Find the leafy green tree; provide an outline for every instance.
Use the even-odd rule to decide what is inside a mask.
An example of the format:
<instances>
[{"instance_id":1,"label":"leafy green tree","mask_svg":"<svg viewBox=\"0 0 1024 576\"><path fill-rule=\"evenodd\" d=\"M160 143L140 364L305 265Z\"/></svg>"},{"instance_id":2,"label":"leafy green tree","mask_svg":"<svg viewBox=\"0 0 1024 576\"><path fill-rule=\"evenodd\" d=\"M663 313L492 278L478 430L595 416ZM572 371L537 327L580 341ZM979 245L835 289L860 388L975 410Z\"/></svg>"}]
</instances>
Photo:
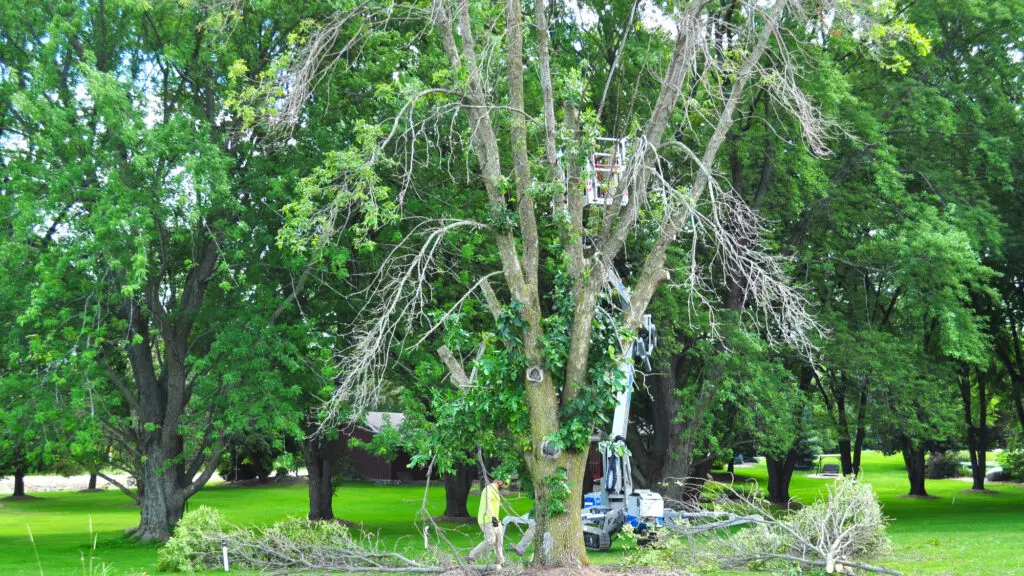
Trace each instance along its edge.
<instances>
[{"instance_id":1,"label":"leafy green tree","mask_svg":"<svg viewBox=\"0 0 1024 576\"><path fill-rule=\"evenodd\" d=\"M566 505L578 500L589 436L606 420L620 378L617 374L656 289L665 281L669 249L678 239L719 255L718 261L690 252L693 265L681 283L696 294L710 294L708 268L723 272L749 304L744 309L766 343L790 342L806 347L817 324L803 311L803 295L788 285L782 264L770 256L755 213L715 176L723 147L751 93L763 92L787 114L794 114L811 153L824 153L825 121L797 83L797 65L779 29L806 30L808 13L786 3L690 3L671 12L675 37L642 20L621 29L608 17L603 34L620 39L602 84L580 58L588 27L582 19L563 18L561 5L478 2L432 2L429 21L415 8L343 4L325 26L314 29L289 58L281 92L253 87L254 110L270 109L269 123L302 123L306 104L325 77L357 75L377 61L353 48L378 34L410 46L379 96L396 104L395 116L370 118L357 137L336 143L341 169L331 175L331 195L312 199L295 221L297 231L329 244L335 230L323 217L340 198L372 217L387 212L387 199L398 199L407 233L374 276L340 364L337 389L327 407L328 415L357 418L358 409L371 403L397 358L394 349L423 343L415 334L443 329L443 320L427 314L431 283L451 272L477 291L493 280L499 286L494 299L518 317L514 332L497 338L506 363L501 372L518 376L502 384L521 395L529 411L529 436L524 456L536 487L540 531L552 534L553 548L535 560L543 565L575 565L585 559L579 516ZM586 206L583 167L601 136L634 137L610 203ZM444 249L451 237L475 232L487 237L491 268L482 275L454 267ZM891 31L916 39L914 28L897 18L872 30L865 49L889 53ZM661 82L607 82L616 64L664 70ZM602 296L616 270L631 289L628 310L616 310ZM438 163L467 166L456 194L436 181ZM486 202L486 219L454 209L444 218L436 218L436 207L454 201L471 207ZM627 239L633 267L622 268ZM348 34L349 26L366 31L364 37ZM527 8L532 8L532 26L524 26ZM889 66L900 68L905 59L893 58ZM608 84L619 94L606 101ZM826 36L832 26L815 21ZM428 26L409 29L409 20ZM402 203L417 196L423 204Z\"/></svg>"},{"instance_id":2,"label":"leafy green tree","mask_svg":"<svg viewBox=\"0 0 1024 576\"><path fill-rule=\"evenodd\" d=\"M230 117L226 108L232 63L242 59L256 76L287 46L288 35L316 6L299 11L283 5L246 6L228 35L219 14L189 3L54 3L28 6L22 15L5 14L19 38L19 59L2 80L11 97L4 111L4 196L19 214L3 252L32 246L38 253L30 282L31 297L16 314L27 344L11 356L25 382L49 378L68 393L70 410L82 421L95 416L122 464L139 480L139 493L121 488L140 501L141 523L133 535L144 540L166 538L183 511L186 501L206 483L219 461L228 435L239 430L286 430L298 436L303 390L293 374L320 375L315 353L301 360L318 326L293 322L303 262L275 245L293 176L285 156L267 164L253 144L256 134L239 132L243 121Z\"/></svg>"}]
</instances>

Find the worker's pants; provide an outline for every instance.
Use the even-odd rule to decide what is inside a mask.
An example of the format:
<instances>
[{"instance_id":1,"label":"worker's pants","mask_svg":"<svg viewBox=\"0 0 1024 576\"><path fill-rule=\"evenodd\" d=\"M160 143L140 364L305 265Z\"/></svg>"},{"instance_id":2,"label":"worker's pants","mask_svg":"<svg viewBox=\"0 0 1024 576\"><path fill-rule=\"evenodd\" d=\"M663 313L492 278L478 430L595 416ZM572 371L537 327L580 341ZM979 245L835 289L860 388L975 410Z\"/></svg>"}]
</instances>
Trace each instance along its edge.
<instances>
[{"instance_id":1,"label":"worker's pants","mask_svg":"<svg viewBox=\"0 0 1024 576\"><path fill-rule=\"evenodd\" d=\"M493 527L490 523L480 525L485 539L473 549L469 554L467 559L471 563L488 551L488 549L493 547L497 556L497 564L504 564L503 543L503 531L501 526L497 527Z\"/></svg>"}]
</instances>

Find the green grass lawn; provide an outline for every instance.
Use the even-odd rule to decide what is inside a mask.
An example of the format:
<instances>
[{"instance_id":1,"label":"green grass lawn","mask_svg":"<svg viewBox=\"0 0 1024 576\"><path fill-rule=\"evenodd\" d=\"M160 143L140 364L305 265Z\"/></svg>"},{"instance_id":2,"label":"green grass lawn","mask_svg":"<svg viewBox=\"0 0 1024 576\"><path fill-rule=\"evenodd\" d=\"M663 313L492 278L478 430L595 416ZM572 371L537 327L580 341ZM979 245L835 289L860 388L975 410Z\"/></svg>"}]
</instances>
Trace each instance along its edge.
<instances>
[{"instance_id":1,"label":"green grass lawn","mask_svg":"<svg viewBox=\"0 0 1024 576\"><path fill-rule=\"evenodd\" d=\"M886 563L912 574L983 575L1024 574L1024 487L993 486L1000 494L990 495L961 494L970 484L956 480L928 481L928 489L938 500L901 499L907 484L900 458L865 453L865 480L873 484L892 522L890 533L895 545L895 556ZM138 511L128 498L116 491L86 494L68 492L39 494L40 499L28 502L4 502L0 512L0 575L37 575L41 573L27 530L32 529L44 576L82 574L82 554L88 562L90 521L99 541L94 557L112 569L111 574L155 573L156 546L127 543L118 536L138 522ZM364 524L364 528L407 550L422 549L422 539L412 524L424 493L421 487L381 487L351 483L340 488L335 499L336 516ZM302 516L306 510L305 485L247 488L216 486L205 489L190 501L190 506L208 505L220 509L231 523L267 523L289 516ZM796 499L809 503L829 481L795 475L791 492ZM456 545L468 547L479 539L475 526L451 526L460 531L451 538ZM443 512L443 487L432 488L428 507L434 515ZM595 563L617 563L622 556L614 549L608 553L590 555ZM763 481L766 475L763 465L736 471ZM513 505L524 512L531 507L527 498L512 499ZM470 507L474 510L478 499L471 498Z\"/></svg>"}]
</instances>

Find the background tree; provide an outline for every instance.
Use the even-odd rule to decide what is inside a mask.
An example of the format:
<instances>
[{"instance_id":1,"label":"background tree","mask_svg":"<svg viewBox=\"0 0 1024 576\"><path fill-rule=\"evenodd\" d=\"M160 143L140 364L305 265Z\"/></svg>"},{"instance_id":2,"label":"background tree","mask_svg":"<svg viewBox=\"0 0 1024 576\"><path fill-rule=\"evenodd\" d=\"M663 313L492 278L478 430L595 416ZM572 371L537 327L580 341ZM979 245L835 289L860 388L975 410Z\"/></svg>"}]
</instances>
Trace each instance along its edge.
<instances>
[{"instance_id":1,"label":"background tree","mask_svg":"<svg viewBox=\"0 0 1024 576\"><path fill-rule=\"evenodd\" d=\"M144 540L166 538L189 498L208 481L223 453L225 433L246 429L297 430L295 401L302 391L284 376L302 369L291 328L277 325L282 310L293 305L301 269L270 256L282 219L274 212L285 204L287 176L258 163L250 136L237 132L240 122L225 114L230 63L244 58L256 75L286 46L287 34L309 13L264 5L265 13L248 13L230 35L220 35L203 6L168 4L51 3L32 7L22 24L24 63L10 74L16 85L3 123L19 135L18 146L5 147L5 193L20 211L12 244L40 245L30 301L21 309L18 321L26 328L33 379L48 371L76 396L98 398L95 413L126 467L139 479L140 492L124 491L141 501L141 523L134 535Z\"/></svg>"}]
</instances>

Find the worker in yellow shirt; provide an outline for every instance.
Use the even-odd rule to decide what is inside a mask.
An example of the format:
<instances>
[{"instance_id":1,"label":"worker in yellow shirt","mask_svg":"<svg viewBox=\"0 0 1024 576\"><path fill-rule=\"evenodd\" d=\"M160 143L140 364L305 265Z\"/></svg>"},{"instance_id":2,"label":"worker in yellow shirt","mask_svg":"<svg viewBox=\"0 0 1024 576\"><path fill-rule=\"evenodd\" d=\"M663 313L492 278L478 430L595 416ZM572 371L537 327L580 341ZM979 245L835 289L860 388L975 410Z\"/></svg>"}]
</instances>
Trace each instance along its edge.
<instances>
[{"instance_id":1,"label":"worker in yellow shirt","mask_svg":"<svg viewBox=\"0 0 1024 576\"><path fill-rule=\"evenodd\" d=\"M477 519L485 539L473 549L466 558L468 563L473 563L491 547L495 550L497 557L497 564L499 568L504 563L503 544L503 531L499 520L500 512L500 498L499 493L506 483L504 479L497 478L483 488Z\"/></svg>"}]
</instances>

